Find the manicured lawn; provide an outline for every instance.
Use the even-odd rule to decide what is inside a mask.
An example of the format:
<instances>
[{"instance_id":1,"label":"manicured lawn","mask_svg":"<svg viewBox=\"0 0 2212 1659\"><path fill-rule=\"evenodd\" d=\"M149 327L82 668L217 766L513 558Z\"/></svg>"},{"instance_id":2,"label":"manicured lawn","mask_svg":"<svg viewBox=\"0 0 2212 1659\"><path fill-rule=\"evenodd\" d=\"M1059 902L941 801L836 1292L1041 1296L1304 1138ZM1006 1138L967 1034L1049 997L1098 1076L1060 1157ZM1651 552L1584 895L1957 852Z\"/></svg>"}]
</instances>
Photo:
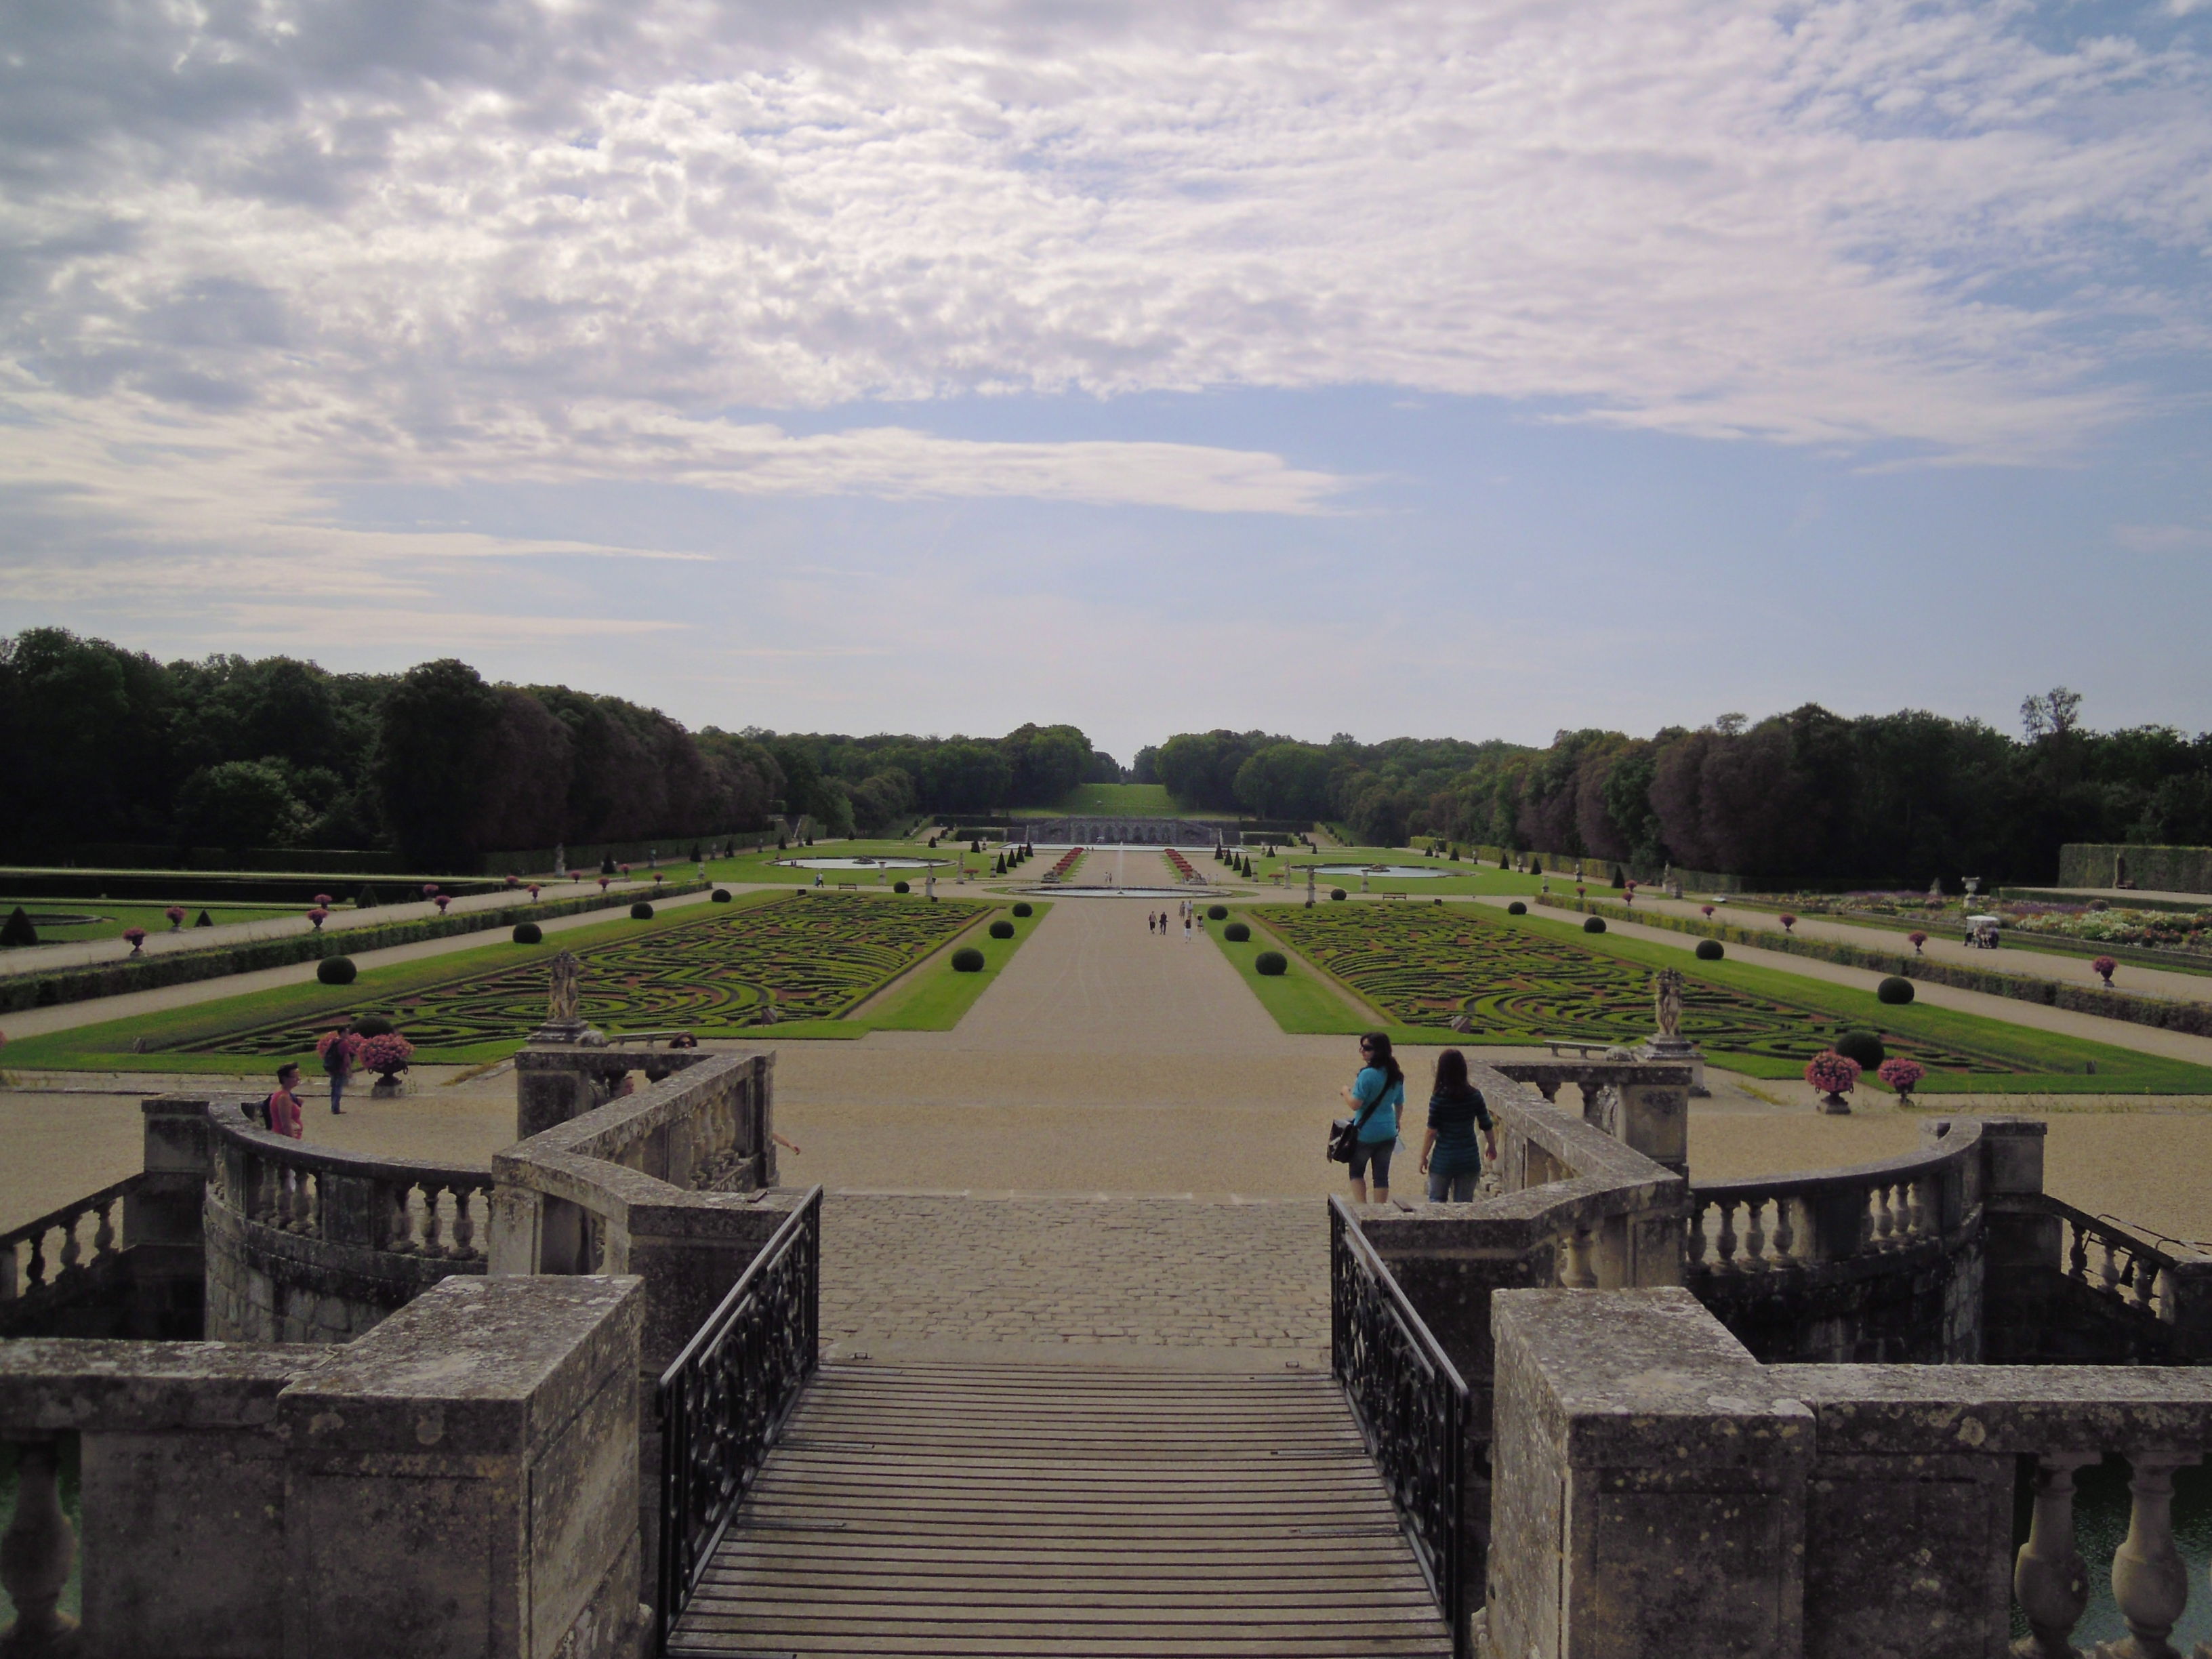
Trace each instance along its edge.
<instances>
[{"instance_id":1,"label":"manicured lawn","mask_svg":"<svg viewBox=\"0 0 2212 1659\"><path fill-rule=\"evenodd\" d=\"M1209 922L1206 930L1283 1031L1298 1033L1358 1033L1389 1024L1377 1016L1364 1015L1346 1002L1335 984L1261 928L1254 928L1252 939L1239 944L1222 937L1224 923ZM1261 952L1270 948L1282 951L1289 959L1288 971L1279 976L1260 975L1253 963ZM1232 908L1231 919L1249 919L1250 912Z\"/></svg>"},{"instance_id":2,"label":"manicured lawn","mask_svg":"<svg viewBox=\"0 0 2212 1659\"><path fill-rule=\"evenodd\" d=\"M411 1039L423 1063L480 1064L510 1054L544 1014L546 959L563 948L582 958L584 1014L608 1031L690 1029L706 1036L742 1035L775 1040L858 1036L883 1021L843 1017L919 964L911 1000L895 1000L884 1012L903 1029L950 1029L1036 923L1024 918L1012 941L975 938L992 965L983 975L952 975L945 957L1006 908L986 901L766 891L738 896L731 905L691 905L641 921L624 917L553 935L533 947L507 940L365 973L351 986L295 985L20 1041L5 1050L11 1066L229 1073L264 1071L286 1058L308 1062L317 1034L357 1013L382 1012ZM756 1023L763 1007L772 1001L780 1017L773 1025ZM957 983L923 993L939 975Z\"/></svg>"},{"instance_id":3,"label":"manicured lawn","mask_svg":"<svg viewBox=\"0 0 2212 1659\"><path fill-rule=\"evenodd\" d=\"M1400 878L1370 875L1369 893L1403 893L1410 899L1497 895L1527 897L1539 890L1540 878L1464 860L1455 863L1443 858L1431 859L1407 849L1328 848L1317 853L1298 847L1278 849L1277 857L1267 860L1248 848L1263 885L1273 888L1272 876L1280 869L1289 871L1288 884L1278 890L1286 899L1303 903L1306 889L1306 866L1381 865L1436 872L1436 875ZM1351 895L1359 895L1360 873L1356 870L1334 874L1316 874L1316 897L1325 903L1332 889L1340 886Z\"/></svg>"},{"instance_id":4,"label":"manicured lawn","mask_svg":"<svg viewBox=\"0 0 2212 1659\"><path fill-rule=\"evenodd\" d=\"M989 938L988 929L968 931L957 941L914 968L842 1024L858 1030L952 1030L1050 911L1051 903L1038 902L1030 917L1013 917L1010 908L994 908L994 918L1003 916L1013 923L1014 936L1004 940ZM977 973L958 973L951 967L952 950L973 945L983 952L986 966Z\"/></svg>"},{"instance_id":5,"label":"manicured lawn","mask_svg":"<svg viewBox=\"0 0 2212 1659\"><path fill-rule=\"evenodd\" d=\"M707 866L711 880L811 887L818 872L825 892L840 891L842 884L852 884L856 890L889 892L896 880L908 879L917 894L923 890L923 878L933 872L939 878L940 897L967 844L946 842L933 850L925 842L850 839L780 849L772 847L727 859L711 859ZM793 861L808 859L854 859L865 857L938 860L933 869L902 868L827 869L819 871L799 867ZM989 859L969 853L969 866L989 868ZM670 870L695 868L689 866L667 866Z\"/></svg>"},{"instance_id":6,"label":"manicured lawn","mask_svg":"<svg viewBox=\"0 0 2212 1659\"><path fill-rule=\"evenodd\" d=\"M1464 906L1322 904L1315 908L1267 906L1239 912L1277 935L1297 974L1328 972L1389 1016L1384 1027L1403 1041L1524 1046L1546 1036L1579 1042L1635 1042L1652 1030L1649 969L1674 966L1691 976L1684 1027L1716 1065L1769 1079L1800 1075L1805 1059L1848 1028L1880 1031L1889 1047L1929 1066L1921 1092L2212 1092L2212 1069L1940 1008L1882 1006L1869 992L1730 962L1692 963L1683 950L1581 930L1537 915L1516 919ZM1247 978L1285 1030L1334 1032L1352 1029L1327 1004L1267 990L1249 973ZM1446 1022L1463 1011L1476 1029L1455 1034Z\"/></svg>"},{"instance_id":7,"label":"manicured lawn","mask_svg":"<svg viewBox=\"0 0 2212 1659\"><path fill-rule=\"evenodd\" d=\"M172 929L165 902L67 898L0 898L0 919L21 906L38 931L40 946L86 939L119 939L125 929L135 925L150 935L165 934ZM206 913L213 924L281 919L303 915L311 906L307 904L188 905L183 932L191 933L200 914ZM349 896L343 894L332 911L351 915ZM21 957L10 955L9 961L20 963Z\"/></svg>"}]
</instances>

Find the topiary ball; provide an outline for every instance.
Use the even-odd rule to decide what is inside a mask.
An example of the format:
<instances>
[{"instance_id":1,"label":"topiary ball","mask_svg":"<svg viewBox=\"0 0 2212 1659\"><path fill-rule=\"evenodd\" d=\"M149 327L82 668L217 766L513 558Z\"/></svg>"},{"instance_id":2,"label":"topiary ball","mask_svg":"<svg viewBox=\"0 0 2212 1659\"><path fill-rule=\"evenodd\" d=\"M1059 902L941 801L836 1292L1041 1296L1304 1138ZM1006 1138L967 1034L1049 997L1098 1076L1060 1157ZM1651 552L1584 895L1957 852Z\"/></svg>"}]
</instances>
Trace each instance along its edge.
<instances>
[{"instance_id":1,"label":"topiary ball","mask_svg":"<svg viewBox=\"0 0 2212 1659\"><path fill-rule=\"evenodd\" d=\"M1033 906L1027 902L1018 902L1012 907L1012 914L1017 918L1027 918L1034 914Z\"/></svg>"},{"instance_id":2,"label":"topiary ball","mask_svg":"<svg viewBox=\"0 0 2212 1659\"><path fill-rule=\"evenodd\" d=\"M732 902L732 895L726 889L716 888L712 892L711 902L716 903L726 903Z\"/></svg>"},{"instance_id":3,"label":"topiary ball","mask_svg":"<svg viewBox=\"0 0 2212 1659\"><path fill-rule=\"evenodd\" d=\"M395 1028L392 1022L384 1016L374 1014L364 1014L356 1018L351 1024L355 1035L366 1037L393 1034Z\"/></svg>"},{"instance_id":4,"label":"topiary ball","mask_svg":"<svg viewBox=\"0 0 2212 1659\"><path fill-rule=\"evenodd\" d=\"M1875 994L1879 1001L1886 1005L1895 1006L1908 1005L1913 1001L1916 994L1915 987L1910 980L1900 976L1893 975L1883 978L1877 986Z\"/></svg>"},{"instance_id":5,"label":"topiary ball","mask_svg":"<svg viewBox=\"0 0 2212 1659\"><path fill-rule=\"evenodd\" d=\"M655 913L653 906L648 902L641 901L632 904L629 909L630 918L641 921L652 919Z\"/></svg>"},{"instance_id":6,"label":"topiary ball","mask_svg":"<svg viewBox=\"0 0 2212 1659\"><path fill-rule=\"evenodd\" d=\"M1218 903L1208 907L1206 914L1208 920L1219 921L1225 920L1228 914L1225 906Z\"/></svg>"},{"instance_id":7,"label":"topiary ball","mask_svg":"<svg viewBox=\"0 0 2212 1659\"><path fill-rule=\"evenodd\" d=\"M1708 939L1700 940L1695 947L1694 955L1698 959L1706 961L1717 961L1723 959L1725 954L1723 947L1720 940Z\"/></svg>"},{"instance_id":8,"label":"topiary ball","mask_svg":"<svg viewBox=\"0 0 2212 1659\"><path fill-rule=\"evenodd\" d=\"M1000 919L993 921L988 927L988 933L993 939L1006 939L1012 938L1015 931L1013 923L1011 920Z\"/></svg>"},{"instance_id":9,"label":"topiary ball","mask_svg":"<svg viewBox=\"0 0 2212 1659\"><path fill-rule=\"evenodd\" d=\"M357 966L351 958L343 956L324 957L318 964L317 975L319 981L325 985L342 986L352 983L357 977Z\"/></svg>"},{"instance_id":10,"label":"topiary ball","mask_svg":"<svg viewBox=\"0 0 2212 1659\"><path fill-rule=\"evenodd\" d=\"M1523 902L1516 900L1510 902L1506 908L1509 915L1517 916L1528 915L1528 905Z\"/></svg>"},{"instance_id":11,"label":"topiary ball","mask_svg":"<svg viewBox=\"0 0 2212 1659\"><path fill-rule=\"evenodd\" d=\"M904 895L911 892L911 885L909 882L902 879L893 883L893 891L897 894Z\"/></svg>"},{"instance_id":12,"label":"topiary ball","mask_svg":"<svg viewBox=\"0 0 2212 1659\"><path fill-rule=\"evenodd\" d=\"M1592 915L1586 918L1583 925L1583 931L1587 933L1595 934L1601 934L1607 931L1607 924L1603 917Z\"/></svg>"},{"instance_id":13,"label":"topiary ball","mask_svg":"<svg viewBox=\"0 0 2212 1659\"><path fill-rule=\"evenodd\" d=\"M1272 951L1260 952L1255 960L1255 969L1262 975L1282 976L1287 972L1287 961L1282 953Z\"/></svg>"},{"instance_id":14,"label":"topiary ball","mask_svg":"<svg viewBox=\"0 0 2212 1659\"><path fill-rule=\"evenodd\" d=\"M1833 1042L1834 1051L1859 1063L1863 1071L1872 1072L1877 1070L1887 1055L1881 1035L1872 1031L1855 1030L1843 1032Z\"/></svg>"},{"instance_id":15,"label":"topiary ball","mask_svg":"<svg viewBox=\"0 0 2212 1659\"><path fill-rule=\"evenodd\" d=\"M954 952L951 959L951 965L955 972L973 973L981 971L986 963L981 950L972 947L964 947Z\"/></svg>"},{"instance_id":16,"label":"topiary ball","mask_svg":"<svg viewBox=\"0 0 2212 1659\"><path fill-rule=\"evenodd\" d=\"M1347 896L1346 890L1340 888L1332 888L1330 895L1332 901L1343 901L1346 899Z\"/></svg>"},{"instance_id":17,"label":"topiary ball","mask_svg":"<svg viewBox=\"0 0 2212 1659\"><path fill-rule=\"evenodd\" d=\"M1228 941L1240 943L1248 941L1251 936L1248 925L1241 921L1231 922L1224 930L1224 936Z\"/></svg>"},{"instance_id":18,"label":"topiary ball","mask_svg":"<svg viewBox=\"0 0 2212 1659\"><path fill-rule=\"evenodd\" d=\"M537 922L526 921L514 926L512 935L514 942L521 945L536 945L543 941L543 929Z\"/></svg>"}]
</instances>

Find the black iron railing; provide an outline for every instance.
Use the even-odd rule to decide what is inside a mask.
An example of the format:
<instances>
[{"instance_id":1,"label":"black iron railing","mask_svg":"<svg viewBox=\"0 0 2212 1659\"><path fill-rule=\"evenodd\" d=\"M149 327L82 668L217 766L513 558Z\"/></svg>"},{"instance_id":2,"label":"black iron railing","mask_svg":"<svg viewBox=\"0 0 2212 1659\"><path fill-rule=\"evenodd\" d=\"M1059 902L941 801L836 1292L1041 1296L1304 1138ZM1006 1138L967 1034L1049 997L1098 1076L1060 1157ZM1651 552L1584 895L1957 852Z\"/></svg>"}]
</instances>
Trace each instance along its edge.
<instances>
[{"instance_id":1,"label":"black iron railing","mask_svg":"<svg viewBox=\"0 0 2212 1659\"><path fill-rule=\"evenodd\" d=\"M821 1188L817 1185L775 1233L659 1381L656 1397L663 1437L658 1614L659 1648L665 1652L669 1631L697 1584L818 1361Z\"/></svg>"},{"instance_id":2,"label":"black iron railing","mask_svg":"<svg viewBox=\"0 0 2212 1659\"><path fill-rule=\"evenodd\" d=\"M1344 1389L1370 1451L1389 1489L1419 1565L1451 1629L1455 1659L1466 1659L1472 1648L1463 1575L1464 1439L1468 1407L1467 1385L1342 1202L1334 1197L1330 1201L1333 1371Z\"/></svg>"}]
</instances>

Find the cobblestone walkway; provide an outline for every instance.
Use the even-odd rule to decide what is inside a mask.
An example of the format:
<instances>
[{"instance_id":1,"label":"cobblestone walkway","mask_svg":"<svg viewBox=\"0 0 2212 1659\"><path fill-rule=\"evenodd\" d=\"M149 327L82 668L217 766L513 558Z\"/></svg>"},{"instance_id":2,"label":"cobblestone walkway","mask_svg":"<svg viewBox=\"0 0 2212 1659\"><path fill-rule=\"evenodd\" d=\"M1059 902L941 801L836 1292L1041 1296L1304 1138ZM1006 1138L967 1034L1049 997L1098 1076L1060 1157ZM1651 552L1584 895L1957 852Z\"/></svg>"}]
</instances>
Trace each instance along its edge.
<instances>
[{"instance_id":1,"label":"cobblestone walkway","mask_svg":"<svg viewBox=\"0 0 2212 1659\"><path fill-rule=\"evenodd\" d=\"M1308 1359L1328 1350L1328 1231L1320 1200L1243 1204L1153 1199L973 1198L837 1193L826 1198L823 1227L823 1335L834 1345L996 1344L1275 1350Z\"/></svg>"}]
</instances>

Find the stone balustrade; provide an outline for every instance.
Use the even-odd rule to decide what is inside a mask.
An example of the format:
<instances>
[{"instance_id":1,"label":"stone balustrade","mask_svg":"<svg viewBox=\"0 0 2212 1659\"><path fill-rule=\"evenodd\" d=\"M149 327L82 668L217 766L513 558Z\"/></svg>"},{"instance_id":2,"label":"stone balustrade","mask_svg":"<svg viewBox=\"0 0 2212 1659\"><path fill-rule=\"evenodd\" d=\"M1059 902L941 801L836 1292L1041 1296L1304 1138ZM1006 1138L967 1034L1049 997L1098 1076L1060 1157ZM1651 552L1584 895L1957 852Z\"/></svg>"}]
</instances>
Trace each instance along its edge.
<instances>
[{"instance_id":1,"label":"stone balustrade","mask_svg":"<svg viewBox=\"0 0 2212 1659\"><path fill-rule=\"evenodd\" d=\"M1547 1103L1555 1103L1562 1084L1573 1084L1580 1092L1583 1120L1677 1174L1688 1173L1688 1103L1702 1069L1702 1061L1591 1060L1498 1061L1493 1068L1499 1075L1535 1089Z\"/></svg>"},{"instance_id":2,"label":"stone balustrade","mask_svg":"<svg viewBox=\"0 0 2212 1659\"><path fill-rule=\"evenodd\" d=\"M1706 1651L1755 1659L1852 1659L1874 1652L2002 1657L2010 1645L2015 1599L2033 1633L2012 1653L2069 1659L2088 1582L2071 1522L2075 1472L2108 1456L2124 1458L2131 1474L2132 1527L2109 1568L2114 1595L2130 1634L2108 1650L2118 1659L2181 1659L2167 1639L2191 1594L2171 1525L2172 1474L2212 1451L2212 1370L2197 1367L1762 1364L1685 1289L1593 1293L1530 1289L1497 1296L1494 1504L1480 1648L1502 1658L1633 1659ZM2016 1480L2032 1469L2033 1520L2027 1544L2013 1550Z\"/></svg>"},{"instance_id":3,"label":"stone balustrade","mask_svg":"<svg viewBox=\"0 0 2212 1659\"><path fill-rule=\"evenodd\" d=\"M0 1334L8 1334L17 1320L37 1318L54 1304L98 1293L99 1284L112 1275L123 1255L125 1202L143 1179L142 1172L0 1235Z\"/></svg>"},{"instance_id":4,"label":"stone balustrade","mask_svg":"<svg viewBox=\"0 0 2212 1659\"><path fill-rule=\"evenodd\" d=\"M398 1160L315 1146L264 1131L242 1118L211 1108L212 1158L203 1219L207 1264L206 1334L213 1340L261 1341L344 1340L366 1330L443 1278L486 1272L493 1179L489 1170L460 1164Z\"/></svg>"},{"instance_id":5,"label":"stone balustrade","mask_svg":"<svg viewBox=\"0 0 2212 1659\"><path fill-rule=\"evenodd\" d=\"M16 1514L0 1550L0 1577L19 1613L0 1645L9 1656L158 1655L179 1659L635 1659L646 1628L639 1600L638 1336L643 1295L634 1279L490 1280L449 1278L349 1346L284 1346L29 1339L0 1343L0 1437L20 1445ZM79 1542L55 1497L57 1452L66 1436L80 1444L83 1628L75 1631L54 1605Z\"/></svg>"}]
</instances>

